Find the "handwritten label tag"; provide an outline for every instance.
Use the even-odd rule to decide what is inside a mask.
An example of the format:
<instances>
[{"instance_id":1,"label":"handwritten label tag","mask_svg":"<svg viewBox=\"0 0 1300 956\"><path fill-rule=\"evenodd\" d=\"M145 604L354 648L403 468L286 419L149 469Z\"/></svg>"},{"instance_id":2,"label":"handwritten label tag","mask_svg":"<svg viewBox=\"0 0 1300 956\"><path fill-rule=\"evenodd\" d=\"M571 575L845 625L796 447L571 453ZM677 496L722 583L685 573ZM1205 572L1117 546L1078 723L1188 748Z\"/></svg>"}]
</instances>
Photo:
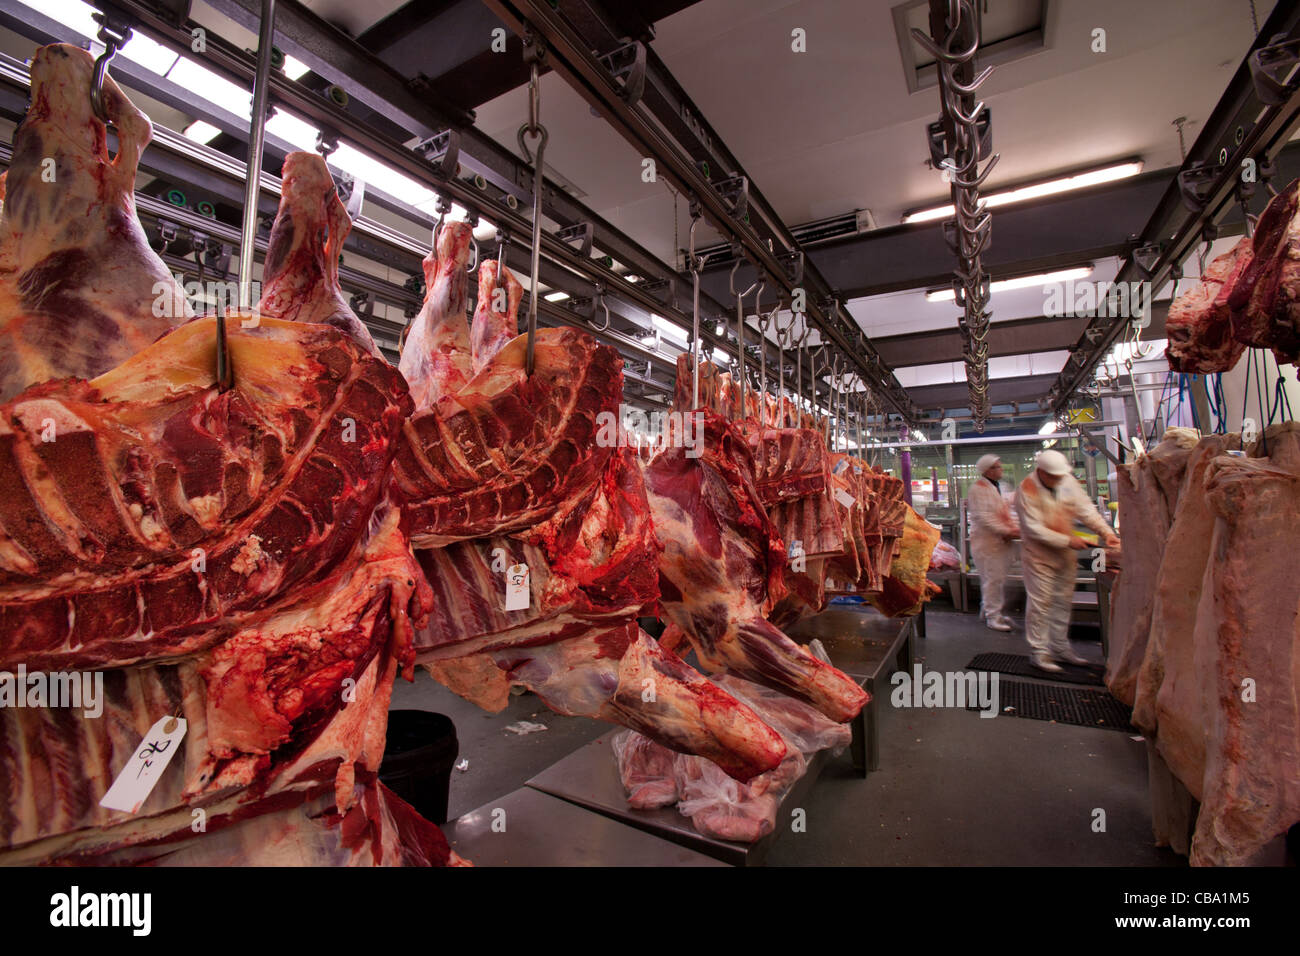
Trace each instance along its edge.
<instances>
[{"instance_id":1,"label":"handwritten label tag","mask_svg":"<svg viewBox=\"0 0 1300 956\"><path fill-rule=\"evenodd\" d=\"M839 461L835 467L834 472L835 474L839 474L849 467L849 460L846 458Z\"/></svg>"},{"instance_id":2,"label":"handwritten label tag","mask_svg":"<svg viewBox=\"0 0 1300 956\"><path fill-rule=\"evenodd\" d=\"M794 539L789 548L788 557L793 558L798 556L803 553L802 539Z\"/></svg>"},{"instance_id":3,"label":"handwritten label tag","mask_svg":"<svg viewBox=\"0 0 1300 956\"><path fill-rule=\"evenodd\" d=\"M509 567L506 572L506 591L505 610L510 611L528 609L530 600L530 587L529 570L527 564L516 564Z\"/></svg>"},{"instance_id":4,"label":"handwritten label tag","mask_svg":"<svg viewBox=\"0 0 1300 956\"><path fill-rule=\"evenodd\" d=\"M179 745L186 732L187 722L181 718L169 716L160 719L151 727L107 792L99 802L100 806L114 810L137 813L179 749Z\"/></svg>"},{"instance_id":5,"label":"handwritten label tag","mask_svg":"<svg viewBox=\"0 0 1300 956\"><path fill-rule=\"evenodd\" d=\"M842 489L836 489L834 496L837 502L846 508L850 508L855 504L856 500L854 497Z\"/></svg>"}]
</instances>

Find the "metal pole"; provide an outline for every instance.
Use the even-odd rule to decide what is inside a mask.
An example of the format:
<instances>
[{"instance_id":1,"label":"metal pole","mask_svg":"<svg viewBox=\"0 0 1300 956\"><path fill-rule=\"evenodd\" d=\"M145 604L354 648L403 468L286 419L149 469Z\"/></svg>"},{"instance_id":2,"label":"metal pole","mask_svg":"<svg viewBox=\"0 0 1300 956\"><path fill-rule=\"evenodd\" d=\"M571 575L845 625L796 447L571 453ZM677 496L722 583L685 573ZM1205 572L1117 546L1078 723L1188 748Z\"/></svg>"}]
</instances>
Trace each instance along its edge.
<instances>
[{"instance_id":1,"label":"metal pole","mask_svg":"<svg viewBox=\"0 0 1300 956\"><path fill-rule=\"evenodd\" d=\"M257 230L265 124L269 93L269 84L273 47L275 0L262 0L262 7L256 75L254 79L250 133L239 263L239 301L241 309L250 309L252 305L252 281L254 258L254 247Z\"/></svg>"},{"instance_id":2,"label":"metal pole","mask_svg":"<svg viewBox=\"0 0 1300 956\"><path fill-rule=\"evenodd\" d=\"M689 232L688 251L690 268L692 273L693 283L692 365L692 411L699 408L700 320L700 264L695 255L695 233L700 217L697 202L692 199L691 208L692 221Z\"/></svg>"}]
</instances>

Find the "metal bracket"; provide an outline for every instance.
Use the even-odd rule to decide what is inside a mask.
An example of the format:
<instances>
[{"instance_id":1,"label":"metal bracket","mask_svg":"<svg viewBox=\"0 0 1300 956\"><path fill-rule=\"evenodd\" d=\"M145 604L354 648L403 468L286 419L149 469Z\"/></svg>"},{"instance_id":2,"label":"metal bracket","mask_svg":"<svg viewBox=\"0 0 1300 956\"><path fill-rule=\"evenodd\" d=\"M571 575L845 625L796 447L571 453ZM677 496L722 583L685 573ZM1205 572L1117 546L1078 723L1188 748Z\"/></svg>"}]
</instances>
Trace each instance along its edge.
<instances>
[{"instance_id":1,"label":"metal bracket","mask_svg":"<svg viewBox=\"0 0 1300 956\"><path fill-rule=\"evenodd\" d=\"M1284 34L1274 35L1269 44L1253 51L1248 59L1252 82L1257 96L1264 104L1274 106L1284 104L1295 93L1300 82L1284 83L1285 78L1300 60L1300 39L1287 39Z\"/></svg>"},{"instance_id":2,"label":"metal bracket","mask_svg":"<svg viewBox=\"0 0 1300 956\"><path fill-rule=\"evenodd\" d=\"M620 95L629 107L635 105L641 98L644 92L647 68L647 48L645 43L638 41L630 41L599 58L615 79L623 79Z\"/></svg>"},{"instance_id":3,"label":"metal bracket","mask_svg":"<svg viewBox=\"0 0 1300 956\"><path fill-rule=\"evenodd\" d=\"M578 240L579 254L585 258L591 255L594 236L594 224L588 221L582 221L561 229L554 234L561 242L570 243Z\"/></svg>"},{"instance_id":4,"label":"metal bracket","mask_svg":"<svg viewBox=\"0 0 1300 956\"><path fill-rule=\"evenodd\" d=\"M228 273L233 253L233 246L214 239L208 239L203 250L203 259L205 266L213 269L224 275Z\"/></svg>"},{"instance_id":5,"label":"metal bracket","mask_svg":"<svg viewBox=\"0 0 1300 956\"><path fill-rule=\"evenodd\" d=\"M786 276L792 285L797 286L802 283L805 265L805 253L801 250L796 250L777 256L785 268Z\"/></svg>"},{"instance_id":6,"label":"metal bracket","mask_svg":"<svg viewBox=\"0 0 1300 956\"><path fill-rule=\"evenodd\" d=\"M1223 174L1224 166L1218 163L1204 162L1179 171L1177 178L1184 205L1192 212L1200 212L1208 200L1213 184Z\"/></svg>"},{"instance_id":7,"label":"metal bracket","mask_svg":"<svg viewBox=\"0 0 1300 956\"><path fill-rule=\"evenodd\" d=\"M927 138L932 166L937 170L943 167L945 159L951 159L952 151L945 130L944 123L941 119L927 125ZM978 137L977 144L977 161L982 161L990 155L992 149L991 122L991 110L986 106L975 120L975 125Z\"/></svg>"},{"instance_id":8,"label":"metal bracket","mask_svg":"<svg viewBox=\"0 0 1300 956\"><path fill-rule=\"evenodd\" d=\"M1162 245L1158 243L1147 243L1136 248L1131 253L1134 263L1148 281L1152 277L1155 265L1162 253Z\"/></svg>"},{"instance_id":9,"label":"metal bracket","mask_svg":"<svg viewBox=\"0 0 1300 956\"><path fill-rule=\"evenodd\" d=\"M641 288L648 294L666 306L676 309L676 289L675 284L668 277L654 280L649 280L641 284Z\"/></svg>"},{"instance_id":10,"label":"metal bracket","mask_svg":"<svg viewBox=\"0 0 1300 956\"><path fill-rule=\"evenodd\" d=\"M450 127L416 144L415 151L437 166L450 178L454 178L458 173L461 138L460 131Z\"/></svg>"},{"instance_id":11,"label":"metal bracket","mask_svg":"<svg viewBox=\"0 0 1300 956\"><path fill-rule=\"evenodd\" d=\"M350 299L350 306L353 312L360 318L373 318L375 299L369 292L364 291L353 295Z\"/></svg>"},{"instance_id":12,"label":"metal bracket","mask_svg":"<svg viewBox=\"0 0 1300 956\"><path fill-rule=\"evenodd\" d=\"M744 176L736 176L714 182L713 186L718 193L731 207L731 214L738 219L744 219L748 212L748 178Z\"/></svg>"}]
</instances>

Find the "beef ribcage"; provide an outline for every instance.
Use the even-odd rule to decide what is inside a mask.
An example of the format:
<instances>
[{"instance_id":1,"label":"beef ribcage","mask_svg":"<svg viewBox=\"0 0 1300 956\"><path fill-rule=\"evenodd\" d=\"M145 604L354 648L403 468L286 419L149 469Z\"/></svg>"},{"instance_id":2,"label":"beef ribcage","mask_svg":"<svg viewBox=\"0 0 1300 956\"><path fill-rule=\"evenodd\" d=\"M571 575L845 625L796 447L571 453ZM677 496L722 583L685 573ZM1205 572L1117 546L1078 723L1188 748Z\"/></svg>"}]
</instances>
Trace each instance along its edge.
<instances>
[{"instance_id":1,"label":"beef ribcage","mask_svg":"<svg viewBox=\"0 0 1300 956\"><path fill-rule=\"evenodd\" d=\"M524 374L525 337L514 338L463 390L443 400L437 408L417 412L404 427L395 465L394 487L404 501L410 533L417 547L429 547L530 528L573 504L601 479L613 447L597 441L600 413L616 414L621 397L621 363L615 351L570 328L538 333L534 375Z\"/></svg>"},{"instance_id":2,"label":"beef ribcage","mask_svg":"<svg viewBox=\"0 0 1300 956\"><path fill-rule=\"evenodd\" d=\"M259 328L243 330L232 315L229 339L238 376L236 387L223 395L211 383L215 319L195 320L94 382L63 381L33 388L4 406L0 443L0 666L54 669L107 667L189 653L215 642L297 583L313 579L353 549L382 493L385 468L409 402L401 378L386 364L326 327L263 320Z\"/></svg>"}]
</instances>

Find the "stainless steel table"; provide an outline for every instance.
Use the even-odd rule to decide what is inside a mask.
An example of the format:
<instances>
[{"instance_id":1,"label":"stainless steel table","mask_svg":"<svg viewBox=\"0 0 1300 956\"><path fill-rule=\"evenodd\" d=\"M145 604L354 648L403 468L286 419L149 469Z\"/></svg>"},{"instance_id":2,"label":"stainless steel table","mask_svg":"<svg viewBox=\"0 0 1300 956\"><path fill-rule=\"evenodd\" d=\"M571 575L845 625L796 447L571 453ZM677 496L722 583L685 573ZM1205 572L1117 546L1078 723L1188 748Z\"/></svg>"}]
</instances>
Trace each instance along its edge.
<instances>
[{"instance_id":1,"label":"stainless steel table","mask_svg":"<svg viewBox=\"0 0 1300 956\"><path fill-rule=\"evenodd\" d=\"M879 767L879 711L881 695L886 693L885 681L895 669L910 671L914 658L915 618L886 618L871 608L857 609L844 606L835 606L800 622L788 632L791 638L804 644L815 638L820 640L833 664L858 682L872 697L852 723L853 738L850 748L855 769L863 776Z\"/></svg>"},{"instance_id":2,"label":"stainless steel table","mask_svg":"<svg viewBox=\"0 0 1300 956\"><path fill-rule=\"evenodd\" d=\"M526 786L464 815L442 828L454 851L479 866L653 866L658 867L721 866L726 864L718 859L662 839L539 790ZM612 767L614 760L606 745L607 763Z\"/></svg>"},{"instance_id":3,"label":"stainless steel table","mask_svg":"<svg viewBox=\"0 0 1300 956\"><path fill-rule=\"evenodd\" d=\"M791 825L793 808L805 806L806 797L828 756L824 750L810 758L807 773L795 783L778 810L775 831L750 845L703 836L674 806L653 810L634 810L627 805L626 792L619 777L610 739L616 732L603 735L529 780L526 786L601 815L654 836L673 845L684 847L732 865L743 866L760 866L775 839Z\"/></svg>"}]
</instances>

